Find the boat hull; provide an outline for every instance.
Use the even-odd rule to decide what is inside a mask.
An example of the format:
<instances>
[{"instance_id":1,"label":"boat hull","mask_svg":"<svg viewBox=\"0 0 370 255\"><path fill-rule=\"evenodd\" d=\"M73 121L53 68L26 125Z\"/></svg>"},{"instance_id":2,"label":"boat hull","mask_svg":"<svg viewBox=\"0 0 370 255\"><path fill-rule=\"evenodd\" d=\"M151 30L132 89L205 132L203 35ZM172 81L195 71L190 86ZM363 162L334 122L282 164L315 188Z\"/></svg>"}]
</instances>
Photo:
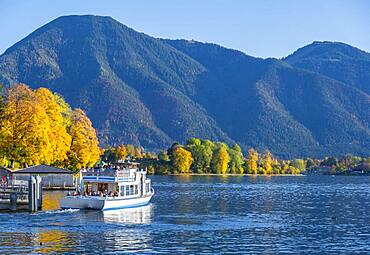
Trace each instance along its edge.
<instances>
[{"instance_id":1,"label":"boat hull","mask_svg":"<svg viewBox=\"0 0 370 255\"><path fill-rule=\"evenodd\" d=\"M62 209L89 209L106 211L109 210L115 210L127 208L132 208L147 205L150 201L154 193L147 195L143 197L129 198L107 198L103 197L81 196L67 196L61 199L60 200L60 205Z\"/></svg>"}]
</instances>

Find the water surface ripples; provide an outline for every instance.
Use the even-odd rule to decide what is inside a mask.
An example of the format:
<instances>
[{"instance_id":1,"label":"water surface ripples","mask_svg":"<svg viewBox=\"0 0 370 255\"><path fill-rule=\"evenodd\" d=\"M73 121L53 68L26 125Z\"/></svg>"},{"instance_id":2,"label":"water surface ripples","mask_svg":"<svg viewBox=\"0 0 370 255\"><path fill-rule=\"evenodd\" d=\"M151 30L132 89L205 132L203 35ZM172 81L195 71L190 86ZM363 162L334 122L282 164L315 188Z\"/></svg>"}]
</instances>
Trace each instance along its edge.
<instances>
[{"instance_id":1,"label":"water surface ripples","mask_svg":"<svg viewBox=\"0 0 370 255\"><path fill-rule=\"evenodd\" d=\"M370 254L370 177L344 177L318 176L296 177L238 177L194 176L190 177L174 176L154 176L153 181L156 194L151 205L139 208L109 212L71 210L63 211L59 209L57 198L64 195L60 193L46 193L44 197L44 211L32 214L26 212L14 213L0 212L0 254L107 254L128 253L151 254L291 254Z\"/></svg>"}]
</instances>

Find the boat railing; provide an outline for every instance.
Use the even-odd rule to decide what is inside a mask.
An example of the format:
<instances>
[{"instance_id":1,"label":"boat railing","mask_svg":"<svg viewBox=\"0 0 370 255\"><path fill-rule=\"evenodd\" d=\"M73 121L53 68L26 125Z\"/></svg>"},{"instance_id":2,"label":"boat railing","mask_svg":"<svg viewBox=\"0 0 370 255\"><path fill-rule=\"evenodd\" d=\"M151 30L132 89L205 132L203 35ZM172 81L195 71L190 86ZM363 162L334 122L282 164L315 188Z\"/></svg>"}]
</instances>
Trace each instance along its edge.
<instances>
[{"instance_id":1,"label":"boat railing","mask_svg":"<svg viewBox=\"0 0 370 255\"><path fill-rule=\"evenodd\" d=\"M100 176L115 177L120 178L131 179L135 176L131 176L130 171L127 169L88 169L90 170L83 171L82 174L85 177L90 176L94 176L98 177Z\"/></svg>"}]
</instances>

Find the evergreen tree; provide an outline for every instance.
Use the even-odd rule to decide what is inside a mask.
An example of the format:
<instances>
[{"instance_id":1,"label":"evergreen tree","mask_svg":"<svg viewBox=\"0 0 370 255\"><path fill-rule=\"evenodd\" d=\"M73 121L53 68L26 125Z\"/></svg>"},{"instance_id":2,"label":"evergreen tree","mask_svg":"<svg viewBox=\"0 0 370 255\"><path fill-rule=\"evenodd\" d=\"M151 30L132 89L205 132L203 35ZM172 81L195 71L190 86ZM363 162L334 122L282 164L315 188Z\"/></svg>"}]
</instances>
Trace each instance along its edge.
<instances>
[{"instance_id":1,"label":"evergreen tree","mask_svg":"<svg viewBox=\"0 0 370 255\"><path fill-rule=\"evenodd\" d=\"M168 155L167 156L167 151L162 151L158 154L158 158L159 160L167 162L171 160L170 159Z\"/></svg>"},{"instance_id":2,"label":"evergreen tree","mask_svg":"<svg viewBox=\"0 0 370 255\"><path fill-rule=\"evenodd\" d=\"M211 148L203 144L201 140L200 139L192 138L187 143L186 147L192 154L193 159L193 163L191 167L193 172L201 173L205 173L209 170L213 152Z\"/></svg>"},{"instance_id":3,"label":"evergreen tree","mask_svg":"<svg viewBox=\"0 0 370 255\"><path fill-rule=\"evenodd\" d=\"M243 166L244 160L244 159L241 148L240 147L237 143L233 147L228 150L229 156L230 156L229 167L230 173L235 174L243 174L244 172Z\"/></svg>"}]
</instances>

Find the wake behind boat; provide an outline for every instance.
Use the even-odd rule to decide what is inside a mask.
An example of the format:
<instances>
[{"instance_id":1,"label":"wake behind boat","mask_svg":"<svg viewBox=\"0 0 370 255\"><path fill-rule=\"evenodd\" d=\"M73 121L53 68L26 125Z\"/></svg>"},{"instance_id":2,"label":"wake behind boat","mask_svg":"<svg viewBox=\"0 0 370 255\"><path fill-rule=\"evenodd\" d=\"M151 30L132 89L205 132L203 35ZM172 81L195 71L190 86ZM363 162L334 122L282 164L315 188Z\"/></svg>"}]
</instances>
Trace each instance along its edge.
<instances>
[{"instance_id":1,"label":"wake behind boat","mask_svg":"<svg viewBox=\"0 0 370 255\"><path fill-rule=\"evenodd\" d=\"M137 207L147 205L154 194L154 190L151 186L151 180L147 178L147 174L145 170L140 170L137 163L117 163L108 168L92 169L81 171L80 176L80 194L68 195L60 200L60 205L62 209L89 209L102 210L102 211Z\"/></svg>"}]
</instances>

